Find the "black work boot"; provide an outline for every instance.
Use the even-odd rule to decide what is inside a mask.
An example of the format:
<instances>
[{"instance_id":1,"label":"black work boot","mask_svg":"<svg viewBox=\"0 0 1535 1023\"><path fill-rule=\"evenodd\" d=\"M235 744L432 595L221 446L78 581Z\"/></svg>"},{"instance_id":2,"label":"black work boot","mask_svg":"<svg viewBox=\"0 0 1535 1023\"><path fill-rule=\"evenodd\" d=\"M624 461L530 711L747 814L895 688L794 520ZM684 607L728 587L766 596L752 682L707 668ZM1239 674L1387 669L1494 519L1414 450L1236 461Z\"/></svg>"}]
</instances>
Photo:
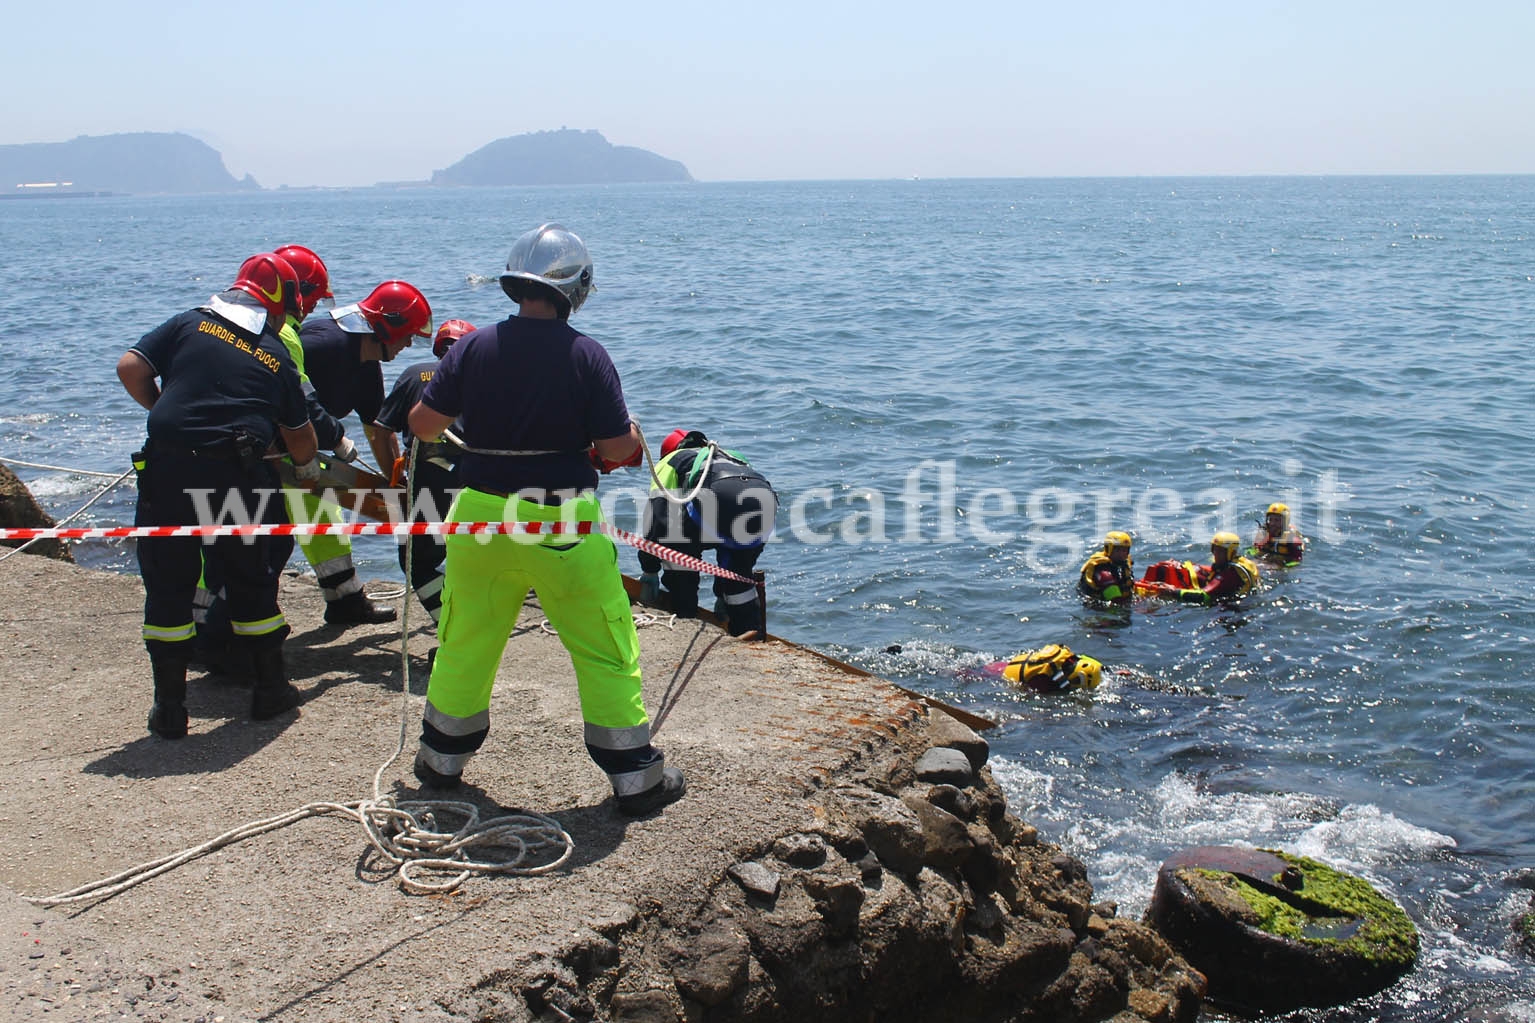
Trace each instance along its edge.
<instances>
[{"instance_id":1,"label":"black work boot","mask_svg":"<svg viewBox=\"0 0 1535 1023\"><path fill-rule=\"evenodd\" d=\"M631 795L617 797L618 811L624 815L634 817L642 816L652 813L681 798L686 790L686 783L682 772L677 768L665 767L661 781L645 791Z\"/></svg>"},{"instance_id":2,"label":"black work boot","mask_svg":"<svg viewBox=\"0 0 1535 1023\"><path fill-rule=\"evenodd\" d=\"M418 752L413 767L413 773L422 786L447 791L458 789L462 781L462 773L454 774L445 774L438 771L427 763L422 754Z\"/></svg>"},{"instance_id":3,"label":"black work boot","mask_svg":"<svg viewBox=\"0 0 1535 1023\"><path fill-rule=\"evenodd\" d=\"M303 701L302 695L287 679L281 645L274 644L256 648L252 654L256 680L252 695L251 716L254 720L267 720L278 716L300 705Z\"/></svg>"},{"instance_id":4,"label":"black work boot","mask_svg":"<svg viewBox=\"0 0 1535 1023\"><path fill-rule=\"evenodd\" d=\"M328 601L325 614L325 623L334 625L379 624L395 621L397 613L393 607L374 602L367 597L365 593L359 590L337 599Z\"/></svg>"},{"instance_id":5,"label":"black work boot","mask_svg":"<svg viewBox=\"0 0 1535 1023\"><path fill-rule=\"evenodd\" d=\"M148 730L163 739L176 740L184 738L188 730L188 716L185 706L187 662L184 658L152 655L151 660L154 684L154 703L147 721Z\"/></svg>"},{"instance_id":6,"label":"black work boot","mask_svg":"<svg viewBox=\"0 0 1535 1023\"><path fill-rule=\"evenodd\" d=\"M757 633L759 638L762 631L760 603L754 600L748 603L724 605L729 635L740 636L747 633Z\"/></svg>"}]
</instances>

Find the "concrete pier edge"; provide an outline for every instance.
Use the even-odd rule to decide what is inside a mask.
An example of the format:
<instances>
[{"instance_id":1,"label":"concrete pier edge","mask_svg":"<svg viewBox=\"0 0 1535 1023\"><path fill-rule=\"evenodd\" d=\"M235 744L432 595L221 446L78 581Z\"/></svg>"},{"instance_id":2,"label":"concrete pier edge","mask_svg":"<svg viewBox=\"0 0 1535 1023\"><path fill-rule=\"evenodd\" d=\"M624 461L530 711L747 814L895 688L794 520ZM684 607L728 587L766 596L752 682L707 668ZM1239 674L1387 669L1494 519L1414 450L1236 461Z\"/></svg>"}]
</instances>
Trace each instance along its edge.
<instances>
[{"instance_id":1,"label":"concrete pier edge","mask_svg":"<svg viewBox=\"0 0 1535 1023\"><path fill-rule=\"evenodd\" d=\"M343 801L369 796L374 771L396 748L401 730L399 627L329 628L312 582L284 579L290 672L307 699L301 711L267 723L248 720L249 688L194 671L190 688L191 735L171 744L144 730L151 689L138 627L143 597L139 579L23 555L0 564L8 599L0 616L0 727L7 732L0 823L11 840L0 878L8 951L0 960L0 1018L113 1018L169 1020L828 1020L881 1010L902 1018L1193 1020L1205 982L1149 929L1094 901L1084 868L1010 813L987 767L985 739L884 681L856 673L789 643L742 643L699 621L641 630L646 701L668 761L688 773L687 797L648 819L622 818L584 748L570 662L531 601L508 643L493 695L490 739L465 772L467 797L486 811L524 806L558 819L577 843L572 861L549 876L474 878L451 896L407 896L373 858L360 830L338 818L314 818L203 857L128 892L85 906L42 910L11 894L48 895L206 840L233 825L323 799ZM413 711L418 715L432 637L417 606L408 643ZM411 799L415 729L407 722L407 747L386 784Z\"/></svg>"}]
</instances>

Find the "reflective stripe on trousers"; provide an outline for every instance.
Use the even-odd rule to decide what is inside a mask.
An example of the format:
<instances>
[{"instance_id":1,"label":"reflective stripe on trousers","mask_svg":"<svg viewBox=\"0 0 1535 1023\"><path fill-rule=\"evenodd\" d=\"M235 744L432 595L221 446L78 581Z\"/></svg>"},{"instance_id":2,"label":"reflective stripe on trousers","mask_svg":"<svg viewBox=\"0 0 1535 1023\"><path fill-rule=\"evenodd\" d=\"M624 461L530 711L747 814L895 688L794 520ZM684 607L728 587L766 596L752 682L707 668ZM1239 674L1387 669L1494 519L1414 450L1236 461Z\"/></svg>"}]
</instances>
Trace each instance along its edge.
<instances>
[{"instance_id":1,"label":"reflective stripe on trousers","mask_svg":"<svg viewBox=\"0 0 1535 1023\"><path fill-rule=\"evenodd\" d=\"M363 583L357 578L351 554L347 552L322 562L313 563L318 583L324 597L328 601L336 600L363 589ZM306 548L304 553L309 554L310 550Z\"/></svg>"},{"instance_id":2,"label":"reflective stripe on trousers","mask_svg":"<svg viewBox=\"0 0 1535 1023\"><path fill-rule=\"evenodd\" d=\"M440 621L441 614L442 594L445 582L445 576L439 573L430 581L416 588L415 592L422 605L435 623Z\"/></svg>"},{"instance_id":3,"label":"reflective stripe on trousers","mask_svg":"<svg viewBox=\"0 0 1535 1023\"><path fill-rule=\"evenodd\" d=\"M660 781L661 753L649 744L649 722L642 700L637 637L612 540L596 534L572 544L563 535L550 544L539 538L457 534L447 539L447 569L439 628L440 641L428 690L428 706L451 719L470 722L489 708L492 689L507 641L530 587L537 591L542 609L569 654L578 686L589 755L611 779L615 793L628 794ZM456 498L449 521L599 521L602 512L591 495L554 507L465 489ZM445 732L428 717L423 726L423 756L432 745L428 727ZM473 751L436 747L436 753L457 756L460 766Z\"/></svg>"},{"instance_id":4,"label":"reflective stripe on trousers","mask_svg":"<svg viewBox=\"0 0 1535 1023\"><path fill-rule=\"evenodd\" d=\"M641 793L661 783L665 757L650 744L650 725L646 723L628 728L606 728L589 723L585 724L585 741L589 756L608 774L616 797Z\"/></svg>"},{"instance_id":5,"label":"reflective stripe on trousers","mask_svg":"<svg viewBox=\"0 0 1535 1023\"><path fill-rule=\"evenodd\" d=\"M460 717L444 713L428 699L423 716L420 755L426 763L441 774L460 775L468 761L484 742L489 730L489 708L467 716Z\"/></svg>"}]
</instances>

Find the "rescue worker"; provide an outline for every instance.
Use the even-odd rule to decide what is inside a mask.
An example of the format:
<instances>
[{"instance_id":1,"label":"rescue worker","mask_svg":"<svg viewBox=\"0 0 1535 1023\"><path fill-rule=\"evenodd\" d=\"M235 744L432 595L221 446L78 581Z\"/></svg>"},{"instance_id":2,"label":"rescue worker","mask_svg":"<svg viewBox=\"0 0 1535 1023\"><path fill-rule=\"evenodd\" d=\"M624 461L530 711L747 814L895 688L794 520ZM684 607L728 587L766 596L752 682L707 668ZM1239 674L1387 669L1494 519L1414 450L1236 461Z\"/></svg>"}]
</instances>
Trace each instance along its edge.
<instances>
[{"instance_id":1,"label":"rescue worker","mask_svg":"<svg viewBox=\"0 0 1535 1023\"><path fill-rule=\"evenodd\" d=\"M1074 653L1070 648L1060 644L1049 644L1036 650L1023 652L1006 661L992 663L982 669L984 673L998 676L1015 685L1041 692L1057 693L1081 689L1094 689L1101 683L1102 663L1090 656Z\"/></svg>"},{"instance_id":2,"label":"rescue worker","mask_svg":"<svg viewBox=\"0 0 1535 1023\"><path fill-rule=\"evenodd\" d=\"M385 281L360 302L331 310L327 316L309 318L299 329L304 363L321 414L314 420L320 447L333 448L342 460L348 460L349 446L340 419L356 410L378 464L388 469L400 455L395 434L374 424L385 399L381 362L391 361L417 337L433 337L430 305L419 290L404 281ZM369 600L356 573L347 536L320 535L299 538L306 557L314 567L326 602L325 622L338 625L383 623L395 620L395 608ZM338 506L322 507L312 495L297 495L307 506L301 514L339 516ZM302 512L289 506L296 519Z\"/></svg>"},{"instance_id":3,"label":"rescue worker","mask_svg":"<svg viewBox=\"0 0 1535 1023\"><path fill-rule=\"evenodd\" d=\"M229 291L212 296L207 304L174 317L148 333L118 360L117 375L130 396L149 411L146 444L133 460L139 474L136 525L199 525L197 496L208 500L205 511L241 505L246 514L265 522L283 522L275 496L278 476L263 456L279 432L305 478L317 475L316 440L306 414L298 375L276 332L285 314L298 306L298 282L290 265L269 252L247 258ZM286 678L281 645L289 630L277 603L278 576L271 565L266 538L185 538L141 539L136 552L146 592L143 634L153 673L155 698L148 720L148 730L165 739L179 739L187 735L186 673L194 631L193 600L204 548L213 552L226 581L231 628L237 641L248 648L255 676L250 715L262 721L296 707L303 698Z\"/></svg>"},{"instance_id":4,"label":"rescue worker","mask_svg":"<svg viewBox=\"0 0 1535 1023\"><path fill-rule=\"evenodd\" d=\"M398 376L376 419L376 425L398 435L405 463L412 437L407 419L433 376L441 359L458 339L477 328L462 319L449 319L438 328L433 343L434 359L410 366ZM456 467L460 452L450 442L420 442L414 468L407 481L409 496L409 521L442 522L458 488ZM409 552L411 586L435 625L440 620L444 574L441 567L447 555L443 537L424 535L412 536L398 548L402 572ZM394 478L390 483L398 487L402 480Z\"/></svg>"},{"instance_id":5,"label":"rescue worker","mask_svg":"<svg viewBox=\"0 0 1535 1023\"><path fill-rule=\"evenodd\" d=\"M1233 600L1249 594L1258 582L1259 570L1255 563L1240 553L1240 539L1235 533L1218 532L1211 539L1212 565L1194 566L1193 588L1181 588L1165 582L1141 582L1143 587L1166 599L1209 605L1218 601Z\"/></svg>"},{"instance_id":6,"label":"rescue worker","mask_svg":"<svg viewBox=\"0 0 1535 1023\"><path fill-rule=\"evenodd\" d=\"M1129 603L1134 595L1133 563L1131 557L1132 537L1123 531L1111 531L1105 535L1102 550L1091 555L1081 567L1077 589L1084 596L1094 600L1123 604Z\"/></svg>"},{"instance_id":7,"label":"rescue worker","mask_svg":"<svg viewBox=\"0 0 1535 1023\"><path fill-rule=\"evenodd\" d=\"M713 550L720 568L749 579L772 531L778 500L768 480L737 453L716 446L702 432L677 429L664 439L642 530L645 538L699 559L705 550ZM699 573L668 563L662 572L662 558L642 550L639 554L642 603L654 603L663 585L670 598L671 610L680 618L696 618L698 606ZM731 636L762 629L763 612L755 584L716 577L712 589L723 606Z\"/></svg>"},{"instance_id":8,"label":"rescue worker","mask_svg":"<svg viewBox=\"0 0 1535 1023\"><path fill-rule=\"evenodd\" d=\"M1262 523L1248 553L1285 567L1293 567L1299 564L1304 555L1306 539L1291 523L1291 514L1288 505L1277 502L1268 506Z\"/></svg>"},{"instance_id":9,"label":"rescue worker","mask_svg":"<svg viewBox=\"0 0 1535 1023\"><path fill-rule=\"evenodd\" d=\"M334 305L328 269L317 253L301 244L287 244L273 251L292 268L298 281L298 307L286 310L278 334L296 367L312 422L323 422L329 417L319 405L306 372L299 332L300 324L322 303L328 308ZM204 575L194 598L194 617L198 630L197 639L201 657L213 671L238 675L245 666L226 655L230 632L223 602L226 596L218 561L209 559L205 550ZM271 537L269 549L278 571L288 562L294 543L292 537ZM357 457L355 446L341 430L341 440L331 445L337 458L350 462ZM319 499L305 492L299 508L289 508L296 518L301 507L311 509L306 521L316 521ZM291 502L296 492L285 491L285 498ZM307 555L312 548L307 543L303 549Z\"/></svg>"},{"instance_id":10,"label":"rescue worker","mask_svg":"<svg viewBox=\"0 0 1535 1023\"><path fill-rule=\"evenodd\" d=\"M449 349L408 420L413 435L432 441L458 419L466 449L459 466L461 490L449 515L451 521L601 521L595 490L599 473L588 456L593 448L605 469L639 463L641 442L628 414L618 374L604 348L566 322L592 291L592 262L582 239L559 224L547 223L520 236L511 249L500 285L517 306L516 315L466 335ZM650 723L643 704L637 635L612 541L605 535L448 536L446 577L437 653L430 677L415 775L425 786L456 788L466 764L486 740L492 687L503 651L529 589L536 588L542 608L570 656L579 689L587 752L610 781L620 813L648 814L684 795L685 779L650 742Z\"/></svg>"}]
</instances>

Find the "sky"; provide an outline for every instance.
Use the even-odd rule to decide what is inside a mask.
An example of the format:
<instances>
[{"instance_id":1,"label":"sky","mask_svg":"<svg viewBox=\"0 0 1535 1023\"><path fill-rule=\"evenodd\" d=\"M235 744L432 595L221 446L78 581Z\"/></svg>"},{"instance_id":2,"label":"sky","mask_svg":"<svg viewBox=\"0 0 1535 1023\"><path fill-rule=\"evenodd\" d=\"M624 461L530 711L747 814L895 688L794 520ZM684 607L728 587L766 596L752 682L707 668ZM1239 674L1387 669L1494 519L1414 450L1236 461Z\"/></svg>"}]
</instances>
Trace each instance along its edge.
<instances>
[{"instance_id":1,"label":"sky","mask_svg":"<svg viewBox=\"0 0 1535 1023\"><path fill-rule=\"evenodd\" d=\"M237 177L250 172L262 186L342 186L423 179L497 138L564 127L599 130L613 144L639 147L682 162L698 180L752 180L1167 175L1535 173L1535 2L1420 0L1034 3L1029 0L851 3L780 0L768 5L689 2L534 4L472 0L273 0L215 8L202 2L34 2L6 12L0 145L135 131L184 131L214 146Z\"/></svg>"}]
</instances>

